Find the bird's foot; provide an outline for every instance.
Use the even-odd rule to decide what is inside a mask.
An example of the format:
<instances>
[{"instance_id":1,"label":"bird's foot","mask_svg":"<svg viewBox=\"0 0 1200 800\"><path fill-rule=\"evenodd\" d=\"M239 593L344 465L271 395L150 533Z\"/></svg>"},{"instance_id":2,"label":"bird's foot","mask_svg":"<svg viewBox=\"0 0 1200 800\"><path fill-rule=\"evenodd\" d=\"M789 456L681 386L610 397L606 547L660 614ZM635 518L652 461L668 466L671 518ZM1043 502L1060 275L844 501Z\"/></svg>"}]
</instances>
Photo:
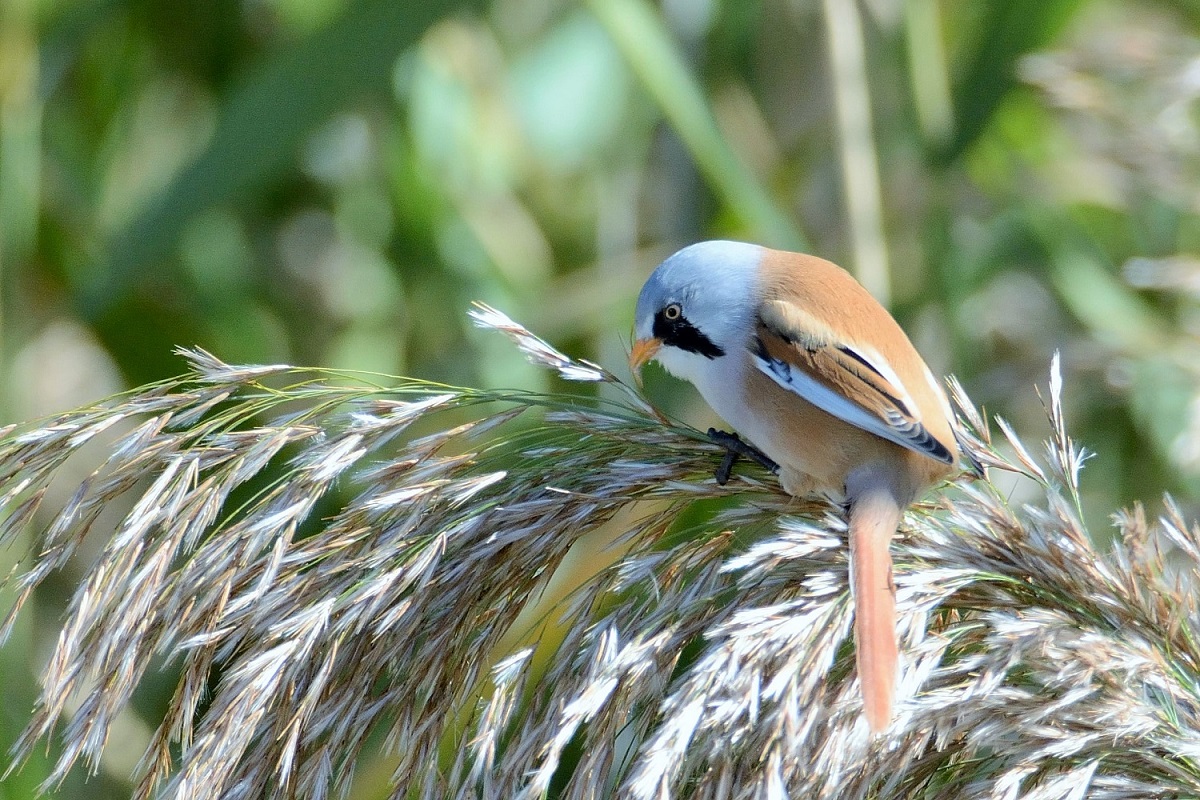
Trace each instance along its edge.
<instances>
[{"instance_id":1,"label":"bird's foot","mask_svg":"<svg viewBox=\"0 0 1200 800\"><path fill-rule=\"evenodd\" d=\"M739 457L744 457L757 463L774 474L778 473L779 465L754 446L744 441L735 433L720 431L711 427L707 432L708 437L716 444L724 448L726 452L714 475L718 485L724 485L728 482L734 465Z\"/></svg>"}]
</instances>

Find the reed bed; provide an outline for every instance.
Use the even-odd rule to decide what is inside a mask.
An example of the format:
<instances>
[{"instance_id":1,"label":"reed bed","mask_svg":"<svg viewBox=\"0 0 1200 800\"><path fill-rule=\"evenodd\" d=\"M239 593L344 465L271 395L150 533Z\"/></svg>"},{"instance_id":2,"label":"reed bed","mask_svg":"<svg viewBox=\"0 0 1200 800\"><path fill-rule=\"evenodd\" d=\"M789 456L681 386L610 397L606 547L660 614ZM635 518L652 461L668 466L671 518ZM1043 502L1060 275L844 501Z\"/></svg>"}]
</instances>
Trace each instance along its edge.
<instances>
[{"instance_id":1,"label":"reed bed","mask_svg":"<svg viewBox=\"0 0 1200 800\"><path fill-rule=\"evenodd\" d=\"M1098 550L1082 521L1078 486L1085 455L1065 432L1057 361L1045 395L1050 434L1044 448L1026 447L1001 420L998 437L957 385L954 391L969 452L990 471L1015 473L1037 488L1037 499L1014 507L990 480L963 475L911 510L893 546L903 657L897 720L885 736L871 738L863 721L853 664L845 527L838 508L788 497L762 468L741 463L727 486L712 480L722 454L701 432L662 417L634 389L600 366L566 356L499 312L480 306L475 321L508 336L530 359L568 380L606 384L615 400L441 386L407 379L385 388L351 376L287 366L232 366L202 351L186 351L189 374L48 420L7 429L0 440L0 547L23 548L8 584L17 597L3 634L39 586L97 540L41 678L42 694L11 760L13 770L49 740L58 759L48 791L79 761L95 771L119 716L147 676L165 670L177 684L134 779L136 798L337 797L350 791L356 766L385 733L395 798L963 798L1200 797L1200 649L1196 603L1200 538L1168 497L1154 522L1140 506L1114 514L1117 542ZM576 588L551 611L561 642L500 652L522 610L536 603L571 547L603 527L623 550L616 563ZM106 441L106 459L61 508L43 508L48 486L66 461L90 441ZM130 509L109 525L104 511Z\"/></svg>"}]
</instances>

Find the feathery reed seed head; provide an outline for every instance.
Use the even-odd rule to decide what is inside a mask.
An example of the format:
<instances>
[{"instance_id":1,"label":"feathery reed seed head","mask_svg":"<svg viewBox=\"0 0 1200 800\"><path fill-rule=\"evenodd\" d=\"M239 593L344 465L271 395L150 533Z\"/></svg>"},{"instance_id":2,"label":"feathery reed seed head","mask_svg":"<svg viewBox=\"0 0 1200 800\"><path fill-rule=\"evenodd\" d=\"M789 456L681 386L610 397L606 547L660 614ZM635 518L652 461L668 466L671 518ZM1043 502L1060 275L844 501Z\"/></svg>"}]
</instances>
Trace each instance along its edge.
<instances>
[{"instance_id":1,"label":"feathery reed seed head","mask_svg":"<svg viewBox=\"0 0 1200 800\"><path fill-rule=\"evenodd\" d=\"M839 515L819 503L794 501L757 467L743 467L725 488L711 478L720 452L695 430L665 420L630 387L599 366L571 359L492 308L471 311L478 325L503 332L534 361L570 380L610 384L622 402L448 387L407 380L387 389L359 385L327 371L226 365L204 351L185 351L191 374L49 420L8 430L0 441L0 546L31 530L32 542L10 582L18 594L3 633L43 580L74 557L87 535L107 541L73 596L30 722L13 755L14 770L47 738L61 742L49 789L80 759L95 771L114 725L140 683L165 659L177 673L177 685L136 774L136 797L344 796L371 733L383 729L394 758L393 797L694 797L1120 797L1200 795L1200 653L1195 598L1200 540L1168 499L1163 518L1151 525L1140 506L1115 516L1122 537L1109 554L1098 553L1081 521L1078 485L1084 455L1065 433L1057 359L1047 395L1051 437L1041 461L1000 421L1011 457L992 444L988 426L955 382L965 445L982 466L1023 475L1043 492L1039 504L1013 509L988 481L961 480L934 505L913 508L894 547L903 657L898 721L882 741L868 737L852 667L845 530ZM603 526L615 527L625 555L571 593L550 615L561 621L558 645L498 652L522 610L532 605L574 544ZM50 479L84 443L132 420L102 464L61 509L39 509ZM112 530L96 530L101 511L123 497L133 500Z\"/></svg>"}]
</instances>

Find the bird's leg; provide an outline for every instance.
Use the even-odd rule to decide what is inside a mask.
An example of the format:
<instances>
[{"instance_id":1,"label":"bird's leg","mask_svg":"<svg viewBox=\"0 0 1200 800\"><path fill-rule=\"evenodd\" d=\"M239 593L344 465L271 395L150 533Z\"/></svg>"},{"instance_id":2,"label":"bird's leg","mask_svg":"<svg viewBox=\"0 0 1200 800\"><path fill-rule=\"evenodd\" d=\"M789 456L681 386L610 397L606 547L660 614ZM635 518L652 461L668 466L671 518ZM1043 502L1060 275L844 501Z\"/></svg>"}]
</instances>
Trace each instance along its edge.
<instances>
[{"instance_id":1,"label":"bird's leg","mask_svg":"<svg viewBox=\"0 0 1200 800\"><path fill-rule=\"evenodd\" d=\"M739 457L744 457L757 463L772 473L778 473L780 466L754 446L744 441L735 433L720 431L711 427L707 432L708 438L726 450L725 455L714 476L718 484L725 485L730 477L732 469Z\"/></svg>"},{"instance_id":2,"label":"bird's leg","mask_svg":"<svg viewBox=\"0 0 1200 800\"><path fill-rule=\"evenodd\" d=\"M723 459L713 475L718 485L724 486L728 481L731 475L732 469L738 458L738 454L734 450L730 449L725 452Z\"/></svg>"}]
</instances>

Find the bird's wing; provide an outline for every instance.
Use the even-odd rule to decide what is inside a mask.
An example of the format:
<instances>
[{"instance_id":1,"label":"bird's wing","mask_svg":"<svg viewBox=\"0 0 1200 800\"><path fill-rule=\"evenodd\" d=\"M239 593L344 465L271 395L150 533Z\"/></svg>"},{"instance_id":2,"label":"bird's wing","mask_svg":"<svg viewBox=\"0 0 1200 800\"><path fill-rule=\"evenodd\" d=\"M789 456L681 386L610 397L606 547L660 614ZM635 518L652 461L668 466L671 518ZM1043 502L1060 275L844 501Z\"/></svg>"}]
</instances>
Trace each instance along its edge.
<instances>
[{"instance_id":1,"label":"bird's wing","mask_svg":"<svg viewBox=\"0 0 1200 800\"><path fill-rule=\"evenodd\" d=\"M783 300L768 300L761 305L752 356L755 365L777 383L837 418L916 452L951 465L955 459L953 452L927 430L917 415L917 407L897 375L884 358L867 346L843 341L828 325L796 304Z\"/></svg>"}]
</instances>

